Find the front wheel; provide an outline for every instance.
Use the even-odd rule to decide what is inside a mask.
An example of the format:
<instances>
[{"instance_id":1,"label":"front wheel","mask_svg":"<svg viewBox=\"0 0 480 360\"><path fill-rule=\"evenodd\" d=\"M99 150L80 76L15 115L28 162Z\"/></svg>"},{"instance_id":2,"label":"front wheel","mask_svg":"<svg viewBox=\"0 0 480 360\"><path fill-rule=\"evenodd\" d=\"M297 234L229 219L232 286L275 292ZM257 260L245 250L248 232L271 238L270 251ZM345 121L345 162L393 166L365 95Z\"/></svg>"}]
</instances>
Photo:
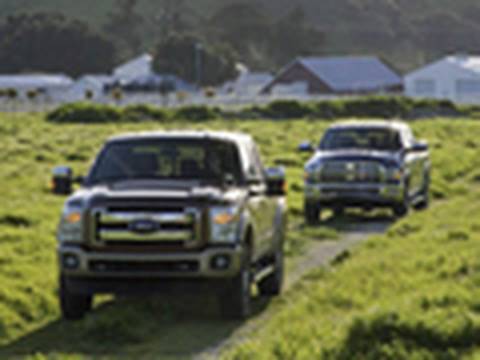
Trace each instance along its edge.
<instances>
[{"instance_id":1,"label":"front wheel","mask_svg":"<svg viewBox=\"0 0 480 360\"><path fill-rule=\"evenodd\" d=\"M410 206L409 193L409 189L408 184L405 188L402 202L397 204L393 207L393 211L396 217L403 217L407 215L409 211Z\"/></svg>"},{"instance_id":2,"label":"front wheel","mask_svg":"<svg viewBox=\"0 0 480 360\"><path fill-rule=\"evenodd\" d=\"M284 278L284 262L283 241L281 241L277 247L274 257L273 263L274 269L272 273L258 283L258 287L260 295L267 296L276 296L280 295L282 290Z\"/></svg>"},{"instance_id":3,"label":"front wheel","mask_svg":"<svg viewBox=\"0 0 480 360\"><path fill-rule=\"evenodd\" d=\"M429 207L430 199L429 192L430 194L430 182L429 177L426 177L425 179L423 188L420 195L421 199L418 203L415 204L415 209L418 210L424 210L428 208Z\"/></svg>"},{"instance_id":4,"label":"front wheel","mask_svg":"<svg viewBox=\"0 0 480 360\"><path fill-rule=\"evenodd\" d=\"M250 260L249 256L246 255L243 262L242 267L239 274L225 284L223 289L220 294L219 301L222 315L227 318L241 320L248 318L251 312L251 294L252 276Z\"/></svg>"},{"instance_id":5,"label":"front wheel","mask_svg":"<svg viewBox=\"0 0 480 360\"><path fill-rule=\"evenodd\" d=\"M60 278L59 297L61 310L63 318L67 320L79 320L83 318L87 312L91 310L92 306L93 298L91 295L86 295L76 294L71 291L68 286L65 276L62 275Z\"/></svg>"}]
</instances>

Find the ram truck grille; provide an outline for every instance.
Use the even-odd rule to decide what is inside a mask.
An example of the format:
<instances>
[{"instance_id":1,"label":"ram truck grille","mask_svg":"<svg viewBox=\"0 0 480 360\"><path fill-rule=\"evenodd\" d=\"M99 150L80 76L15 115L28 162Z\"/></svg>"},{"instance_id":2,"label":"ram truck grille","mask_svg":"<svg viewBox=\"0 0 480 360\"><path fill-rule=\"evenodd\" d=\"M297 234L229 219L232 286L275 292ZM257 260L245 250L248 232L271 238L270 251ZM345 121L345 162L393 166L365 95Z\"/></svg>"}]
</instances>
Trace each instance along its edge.
<instances>
[{"instance_id":1,"label":"ram truck grille","mask_svg":"<svg viewBox=\"0 0 480 360\"><path fill-rule=\"evenodd\" d=\"M385 169L381 164L371 161L364 161L360 162L350 161L332 161L325 163L320 173L320 181L324 183L380 183L384 181L385 177Z\"/></svg>"}]
</instances>

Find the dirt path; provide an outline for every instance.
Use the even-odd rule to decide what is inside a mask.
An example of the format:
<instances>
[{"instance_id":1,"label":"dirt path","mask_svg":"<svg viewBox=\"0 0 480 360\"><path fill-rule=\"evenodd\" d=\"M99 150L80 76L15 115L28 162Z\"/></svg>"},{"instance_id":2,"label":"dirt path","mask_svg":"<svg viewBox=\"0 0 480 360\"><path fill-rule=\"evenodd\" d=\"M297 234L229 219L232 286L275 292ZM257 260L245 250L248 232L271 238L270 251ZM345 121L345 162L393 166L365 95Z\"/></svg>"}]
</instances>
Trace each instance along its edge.
<instances>
[{"instance_id":1,"label":"dirt path","mask_svg":"<svg viewBox=\"0 0 480 360\"><path fill-rule=\"evenodd\" d=\"M385 232L392 223L388 221L377 221L355 224L343 230L339 240L331 241L323 241L319 243L311 245L304 255L294 260L287 275L285 287L285 292L288 292L301 278L314 269L328 266L335 259L343 253L369 238L370 236ZM262 325L271 315L268 309L238 328L227 338L221 341L217 344L202 351L192 358L201 360L218 358L223 351L233 345L243 341L253 332L259 329Z\"/></svg>"}]
</instances>

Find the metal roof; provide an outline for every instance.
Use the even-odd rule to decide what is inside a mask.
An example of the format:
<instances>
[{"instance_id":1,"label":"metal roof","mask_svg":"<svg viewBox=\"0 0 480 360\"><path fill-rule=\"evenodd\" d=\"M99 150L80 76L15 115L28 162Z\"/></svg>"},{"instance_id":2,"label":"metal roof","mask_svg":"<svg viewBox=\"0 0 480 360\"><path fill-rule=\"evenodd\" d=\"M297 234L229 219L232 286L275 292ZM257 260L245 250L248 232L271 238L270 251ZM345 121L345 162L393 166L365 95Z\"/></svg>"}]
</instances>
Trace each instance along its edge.
<instances>
[{"instance_id":1,"label":"metal roof","mask_svg":"<svg viewBox=\"0 0 480 360\"><path fill-rule=\"evenodd\" d=\"M304 57L296 60L313 73L333 90L341 92L356 91L365 91L376 90L393 86L402 85L402 78L376 57Z\"/></svg>"},{"instance_id":2,"label":"metal roof","mask_svg":"<svg viewBox=\"0 0 480 360\"><path fill-rule=\"evenodd\" d=\"M434 69L445 64L452 65L460 69L468 71L476 76L480 75L480 56L476 56L466 55L458 54L460 55L453 55L445 57L415 70L406 75L407 78L418 75L422 75L426 71Z\"/></svg>"},{"instance_id":3,"label":"metal roof","mask_svg":"<svg viewBox=\"0 0 480 360\"><path fill-rule=\"evenodd\" d=\"M63 74L19 74L17 75L0 75L0 88L27 88L25 87L36 88L61 87L67 87L73 85L73 79Z\"/></svg>"},{"instance_id":4,"label":"metal roof","mask_svg":"<svg viewBox=\"0 0 480 360\"><path fill-rule=\"evenodd\" d=\"M366 120L362 121L356 120L350 121L344 121L336 123L330 126L329 129L348 128L380 128L399 129L404 129L408 127L406 123L399 121L394 121L372 120Z\"/></svg>"},{"instance_id":5,"label":"metal roof","mask_svg":"<svg viewBox=\"0 0 480 360\"><path fill-rule=\"evenodd\" d=\"M235 142L239 142L252 141L252 137L249 135L244 133L213 131L191 131L174 130L170 131L159 131L143 132L122 134L110 138L107 142L117 142L143 140L157 140L168 139L204 139L223 140Z\"/></svg>"},{"instance_id":6,"label":"metal roof","mask_svg":"<svg viewBox=\"0 0 480 360\"><path fill-rule=\"evenodd\" d=\"M179 77L175 75L167 74L149 74L145 75L138 76L128 81L121 81L120 83L123 87L133 89L142 89L142 88L146 89L153 90L157 89L167 83L173 84L174 91L194 91L194 86L188 83Z\"/></svg>"}]
</instances>

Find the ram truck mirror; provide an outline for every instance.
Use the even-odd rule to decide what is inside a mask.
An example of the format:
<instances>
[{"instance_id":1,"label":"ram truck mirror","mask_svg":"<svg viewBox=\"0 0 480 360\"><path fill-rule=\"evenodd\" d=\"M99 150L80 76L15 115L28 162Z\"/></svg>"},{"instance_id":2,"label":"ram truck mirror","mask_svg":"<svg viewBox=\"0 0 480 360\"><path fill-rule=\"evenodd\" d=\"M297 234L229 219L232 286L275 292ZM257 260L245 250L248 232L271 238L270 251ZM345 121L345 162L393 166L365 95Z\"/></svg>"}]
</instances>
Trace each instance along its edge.
<instances>
[{"instance_id":1,"label":"ram truck mirror","mask_svg":"<svg viewBox=\"0 0 480 360\"><path fill-rule=\"evenodd\" d=\"M427 142L425 141L419 141L412 145L411 150L413 152L425 152L429 150L429 146Z\"/></svg>"},{"instance_id":2,"label":"ram truck mirror","mask_svg":"<svg viewBox=\"0 0 480 360\"><path fill-rule=\"evenodd\" d=\"M301 152L306 152L310 153L314 151L314 146L309 142L308 141L301 143L298 147L298 151Z\"/></svg>"}]
</instances>

